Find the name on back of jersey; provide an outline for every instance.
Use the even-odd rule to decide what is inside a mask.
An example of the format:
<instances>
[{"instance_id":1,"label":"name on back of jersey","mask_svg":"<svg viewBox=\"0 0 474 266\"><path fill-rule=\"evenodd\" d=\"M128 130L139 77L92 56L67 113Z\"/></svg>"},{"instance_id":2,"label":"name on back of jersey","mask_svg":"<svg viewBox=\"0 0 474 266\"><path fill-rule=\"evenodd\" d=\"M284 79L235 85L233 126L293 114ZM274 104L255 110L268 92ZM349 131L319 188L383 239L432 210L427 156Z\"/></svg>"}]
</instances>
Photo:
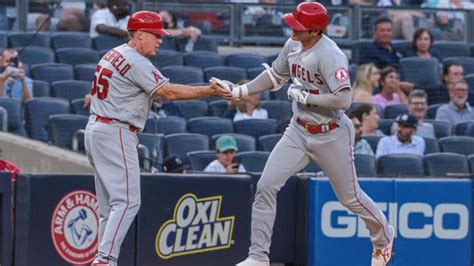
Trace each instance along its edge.
<instances>
[{"instance_id":1,"label":"name on back of jersey","mask_svg":"<svg viewBox=\"0 0 474 266\"><path fill-rule=\"evenodd\" d=\"M130 63L126 62L126 58L120 53L114 49L113 49L106 53L102 59L109 62L116 70L119 74L123 76L129 71L131 67Z\"/></svg>"}]
</instances>

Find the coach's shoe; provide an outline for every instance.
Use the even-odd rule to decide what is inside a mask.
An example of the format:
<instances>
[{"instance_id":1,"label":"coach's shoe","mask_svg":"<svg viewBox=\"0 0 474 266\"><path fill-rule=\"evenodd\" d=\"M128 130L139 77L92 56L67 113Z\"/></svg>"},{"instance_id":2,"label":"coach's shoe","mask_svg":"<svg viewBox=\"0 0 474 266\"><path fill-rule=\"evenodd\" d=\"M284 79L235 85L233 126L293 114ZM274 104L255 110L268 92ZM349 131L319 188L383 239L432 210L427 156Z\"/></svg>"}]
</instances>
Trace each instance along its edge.
<instances>
[{"instance_id":1,"label":"coach's shoe","mask_svg":"<svg viewBox=\"0 0 474 266\"><path fill-rule=\"evenodd\" d=\"M110 265L106 262L100 261L96 259L96 260L93 261L91 265L92 266L108 266Z\"/></svg>"},{"instance_id":2,"label":"coach's shoe","mask_svg":"<svg viewBox=\"0 0 474 266\"><path fill-rule=\"evenodd\" d=\"M236 265L237 266L268 266L270 265L269 262L263 262L255 260L248 258L246 260Z\"/></svg>"},{"instance_id":3,"label":"coach's shoe","mask_svg":"<svg viewBox=\"0 0 474 266\"><path fill-rule=\"evenodd\" d=\"M382 250L374 249L372 256L372 259L371 266L384 266L388 263L391 258L392 254L393 246L395 235L395 231L393 227L394 226L388 225L391 230L390 241L388 246Z\"/></svg>"}]
</instances>

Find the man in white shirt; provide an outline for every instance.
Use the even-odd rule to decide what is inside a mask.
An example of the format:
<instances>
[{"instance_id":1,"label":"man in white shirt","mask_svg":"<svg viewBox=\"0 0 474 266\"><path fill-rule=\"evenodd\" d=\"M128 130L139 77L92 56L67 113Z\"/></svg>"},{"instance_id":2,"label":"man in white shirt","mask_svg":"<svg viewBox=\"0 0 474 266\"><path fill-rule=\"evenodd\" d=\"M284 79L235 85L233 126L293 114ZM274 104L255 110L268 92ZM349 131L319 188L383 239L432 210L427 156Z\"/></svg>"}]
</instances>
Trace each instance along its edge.
<instances>
[{"instance_id":1,"label":"man in white shirt","mask_svg":"<svg viewBox=\"0 0 474 266\"><path fill-rule=\"evenodd\" d=\"M118 37L123 38L127 38L128 36L127 25L129 17L130 11L130 4L125 0L107 0L107 7L98 10L94 12L91 18L90 31L90 37L92 38L96 37L100 34L107 34Z\"/></svg>"},{"instance_id":2,"label":"man in white shirt","mask_svg":"<svg viewBox=\"0 0 474 266\"><path fill-rule=\"evenodd\" d=\"M213 173L242 173L247 172L243 165L239 162L238 157L236 157L236 152L238 151L237 144L235 138L229 135L223 135L217 139L216 144L216 155L217 159L211 162L204 170L204 172Z\"/></svg>"}]
</instances>

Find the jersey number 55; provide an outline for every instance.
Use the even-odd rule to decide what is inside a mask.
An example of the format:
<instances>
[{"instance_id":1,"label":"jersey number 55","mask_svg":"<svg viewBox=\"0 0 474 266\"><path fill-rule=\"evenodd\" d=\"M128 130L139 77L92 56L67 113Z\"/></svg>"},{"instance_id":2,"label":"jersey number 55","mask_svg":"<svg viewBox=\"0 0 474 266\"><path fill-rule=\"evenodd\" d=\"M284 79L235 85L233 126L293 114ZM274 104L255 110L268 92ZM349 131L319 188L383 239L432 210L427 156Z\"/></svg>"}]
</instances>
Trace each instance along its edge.
<instances>
[{"instance_id":1,"label":"jersey number 55","mask_svg":"<svg viewBox=\"0 0 474 266\"><path fill-rule=\"evenodd\" d=\"M94 77L93 86L91 90L91 95L94 96L97 92L97 97L101 100L105 99L107 97L109 86L109 79L111 79L113 73L111 70L101 67L103 66L97 65L96 70Z\"/></svg>"}]
</instances>

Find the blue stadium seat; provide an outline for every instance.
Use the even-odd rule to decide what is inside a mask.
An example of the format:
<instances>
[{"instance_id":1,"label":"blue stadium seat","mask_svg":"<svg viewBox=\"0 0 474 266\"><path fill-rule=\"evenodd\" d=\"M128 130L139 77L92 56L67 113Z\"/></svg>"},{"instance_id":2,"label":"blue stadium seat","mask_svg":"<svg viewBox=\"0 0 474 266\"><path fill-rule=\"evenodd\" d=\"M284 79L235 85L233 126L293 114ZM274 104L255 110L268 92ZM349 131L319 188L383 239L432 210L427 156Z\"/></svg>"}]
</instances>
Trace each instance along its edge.
<instances>
[{"instance_id":1,"label":"blue stadium seat","mask_svg":"<svg viewBox=\"0 0 474 266\"><path fill-rule=\"evenodd\" d=\"M407 40L393 40L392 43L393 48L402 54L405 55L409 49L410 50L412 47L412 42Z\"/></svg>"},{"instance_id":2,"label":"blue stadium seat","mask_svg":"<svg viewBox=\"0 0 474 266\"><path fill-rule=\"evenodd\" d=\"M209 51L216 52L218 51L218 47L216 39L204 36L200 36L199 38L194 45L193 50L196 51Z\"/></svg>"},{"instance_id":3,"label":"blue stadium seat","mask_svg":"<svg viewBox=\"0 0 474 266\"><path fill-rule=\"evenodd\" d=\"M361 137L366 140L369 144L374 152L374 153L376 152L378 143L383 136L371 135L366 135Z\"/></svg>"},{"instance_id":4,"label":"blue stadium seat","mask_svg":"<svg viewBox=\"0 0 474 266\"><path fill-rule=\"evenodd\" d=\"M387 105L384 110L384 115L382 116L386 119L394 119L399 115L408 113L408 111L407 104L396 104L394 105Z\"/></svg>"},{"instance_id":5,"label":"blue stadium seat","mask_svg":"<svg viewBox=\"0 0 474 266\"><path fill-rule=\"evenodd\" d=\"M176 101L174 102L179 109L183 115L185 119L188 119L196 117L208 116L209 114L208 109L208 105L206 101L198 100L185 100L181 101Z\"/></svg>"},{"instance_id":6,"label":"blue stadium seat","mask_svg":"<svg viewBox=\"0 0 474 266\"><path fill-rule=\"evenodd\" d=\"M416 86L421 88L434 87L441 85L440 74L440 62L435 58L430 58L410 57L400 59L400 65L401 79L412 83Z\"/></svg>"},{"instance_id":7,"label":"blue stadium seat","mask_svg":"<svg viewBox=\"0 0 474 266\"><path fill-rule=\"evenodd\" d=\"M442 58L453 57L466 56L470 56L470 49L467 43L460 42L456 41L437 41L433 43L432 47L437 50L440 54Z\"/></svg>"},{"instance_id":8,"label":"blue stadium seat","mask_svg":"<svg viewBox=\"0 0 474 266\"><path fill-rule=\"evenodd\" d=\"M184 118L172 116L167 117L161 117L158 119L152 118L148 118L143 132L148 133L157 133L167 135L177 133L186 133L186 121Z\"/></svg>"},{"instance_id":9,"label":"blue stadium seat","mask_svg":"<svg viewBox=\"0 0 474 266\"><path fill-rule=\"evenodd\" d=\"M48 82L37 80L32 80L33 84L33 97L49 97L50 95L50 87Z\"/></svg>"},{"instance_id":10,"label":"blue stadium seat","mask_svg":"<svg viewBox=\"0 0 474 266\"><path fill-rule=\"evenodd\" d=\"M273 134L261 136L258 138L259 148L259 150L270 152L272 151L275 146L279 141L282 138L283 134L279 133L275 133L277 134Z\"/></svg>"},{"instance_id":11,"label":"blue stadium seat","mask_svg":"<svg viewBox=\"0 0 474 266\"><path fill-rule=\"evenodd\" d=\"M287 101L271 100L269 101L262 101L262 107L267 110L269 118L276 119L278 123L280 123L292 117L291 102Z\"/></svg>"},{"instance_id":12,"label":"blue stadium seat","mask_svg":"<svg viewBox=\"0 0 474 266\"><path fill-rule=\"evenodd\" d=\"M190 164L192 170L198 172L203 171L212 161L216 159L216 152L211 150L207 150L203 151L196 151L188 152L187 154Z\"/></svg>"},{"instance_id":13,"label":"blue stadium seat","mask_svg":"<svg viewBox=\"0 0 474 266\"><path fill-rule=\"evenodd\" d=\"M208 106L209 108L210 115L215 116L222 117L225 112L227 111L229 106L227 101L225 100L214 100L216 101L211 101Z\"/></svg>"},{"instance_id":14,"label":"blue stadium seat","mask_svg":"<svg viewBox=\"0 0 474 266\"><path fill-rule=\"evenodd\" d=\"M93 44L96 50L100 51L101 50L105 50L105 49L109 50L126 42L124 39L115 37L107 34L102 34L92 39Z\"/></svg>"},{"instance_id":15,"label":"blue stadium seat","mask_svg":"<svg viewBox=\"0 0 474 266\"><path fill-rule=\"evenodd\" d=\"M89 33L81 32L76 32L72 33L68 32L58 32L51 37L51 40L52 48L56 50L63 48L85 48L92 49L92 41L90 37Z\"/></svg>"},{"instance_id":16,"label":"blue stadium seat","mask_svg":"<svg viewBox=\"0 0 474 266\"><path fill-rule=\"evenodd\" d=\"M436 153L440 152L440 149L438 141L436 138L432 138L424 137L425 145L425 149L424 153L425 155L428 154Z\"/></svg>"},{"instance_id":17,"label":"blue stadium seat","mask_svg":"<svg viewBox=\"0 0 474 266\"><path fill-rule=\"evenodd\" d=\"M21 60L24 64L31 65L42 63L54 63L55 61L55 55L53 50L49 48L44 47L39 47L33 46L29 47L25 47L21 52L21 47L16 50L22 53L20 54Z\"/></svg>"},{"instance_id":18,"label":"blue stadium seat","mask_svg":"<svg viewBox=\"0 0 474 266\"><path fill-rule=\"evenodd\" d=\"M186 165L188 163L187 154L188 152L202 150L209 150L209 140L207 136L201 134L187 133L175 133L177 134L172 134L165 136L165 147L166 153L165 151L166 156L172 155L176 155L180 157Z\"/></svg>"},{"instance_id":19,"label":"blue stadium seat","mask_svg":"<svg viewBox=\"0 0 474 266\"><path fill-rule=\"evenodd\" d=\"M382 131L385 135L392 135L391 133L391 129L394 122L394 119L380 119L378 122L378 129Z\"/></svg>"},{"instance_id":20,"label":"blue stadium seat","mask_svg":"<svg viewBox=\"0 0 474 266\"><path fill-rule=\"evenodd\" d=\"M261 67L263 63L267 62L266 61L264 57L258 54L243 53L239 53L237 54L232 54L227 56L226 59L226 64L227 66L243 68L244 69L248 69L257 67Z\"/></svg>"},{"instance_id":21,"label":"blue stadium seat","mask_svg":"<svg viewBox=\"0 0 474 266\"><path fill-rule=\"evenodd\" d=\"M265 69L263 66L259 66L261 67L256 67L248 69L247 70L247 75L249 80L251 80L255 78L262 73Z\"/></svg>"},{"instance_id":22,"label":"blue stadium seat","mask_svg":"<svg viewBox=\"0 0 474 266\"><path fill-rule=\"evenodd\" d=\"M169 50L159 50L157 54L154 58L151 58L152 63L158 68L175 65L183 65L183 53L177 51Z\"/></svg>"},{"instance_id":23,"label":"blue stadium seat","mask_svg":"<svg viewBox=\"0 0 474 266\"><path fill-rule=\"evenodd\" d=\"M8 31L1 31L0 34L0 47L4 47L2 48L8 47Z\"/></svg>"},{"instance_id":24,"label":"blue stadium seat","mask_svg":"<svg viewBox=\"0 0 474 266\"><path fill-rule=\"evenodd\" d=\"M349 67L348 72L349 70L349 77L351 82L355 81L356 77L357 67L359 65L355 64L350 64Z\"/></svg>"},{"instance_id":25,"label":"blue stadium seat","mask_svg":"<svg viewBox=\"0 0 474 266\"><path fill-rule=\"evenodd\" d=\"M443 152L448 152L461 154L466 155L474 154L474 138L463 136L448 136L450 137L446 137L439 139L439 144Z\"/></svg>"},{"instance_id":26,"label":"blue stadium seat","mask_svg":"<svg viewBox=\"0 0 474 266\"><path fill-rule=\"evenodd\" d=\"M72 140L73 136L77 131L81 129L85 129L88 122L88 118L89 117L75 114L57 114L49 116L48 123L48 127L47 127L49 139L54 145L63 148L72 149Z\"/></svg>"},{"instance_id":27,"label":"blue stadium seat","mask_svg":"<svg viewBox=\"0 0 474 266\"><path fill-rule=\"evenodd\" d=\"M451 123L444 121L435 120L429 119L425 119L427 120L423 121L429 123L433 125L435 131L435 135L437 139L439 139L443 137L451 136L452 134L452 130L453 126Z\"/></svg>"},{"instance_id":28,"label":"blue stadium seat","mask_svg":"<svg viewBox=\"0 0 474 266\"><path fill-rule=\"evenodd\" d=\"M209 138L216 134L233 133L233 125L232 120L226 118L216 117L211 117L197 117L189 119L187 123L187 128L189 133L197 133L209 136Z\"/></svg>"},{"instance_id":29,"label":"blue stadium seat","mask_svg":"<svg viewBox=\"0 0 474 266\"><path fill-rule=\"evenodd\" d=\"M92 82L96 71L97 64L79 64L74 66L75 78L77 80L87 81Z\"/></svg>"},{"instance_id":30,"label":"blue stadium seat","mask_svg":"<svg viewBox=\"0 0 474 266\"><path fill-rule=\"evenodd\" d=\"M56 49L56 53L59 63L63 63L73 65L73 66L81 64L97 64L100 59L99 53L98 51L86 48L62 48L57 50Z\"/></svg>"},{"instance_id":31,"label":"blue stadium seat","mask_svg":"<svg viewBox=\"0 0 474 266\"><path fill-rule=\"evenodd\" d=\"M147 148L149 152L149 157L151 161L151 166L157 169L161 170L161 166L163 163L163 152L164 140L164 136L165 135L161 134L139 133L141 134L138 134L139 143L147 147Z\"/></svg>"},{"instance_id":32,"label":"blue stadium seat","mask_svg":"<svg viewBox=\"0 0 474 266\"><path fill-rule=\"evenodd\" d=\"M23 122L23 116L22 103L20 100L4 97L0 97L0 107L4 107L7 112L8 116L8 131L15 134L22 136L27 136L26 131Z\"/></svg>"},{"instance_id":33,"label":"blue stadium seat","mask_svg":"<svg viewBox=\"0 0 474 266\"><path fill-rule=\"evenodd\" d=\"M31 72L33 80L34 79L45 81L50 83L54 81L65 80L74 80L74 73L73 68L70 64L48 63L42 64L37 64L31 67Z\"/></svg>"},{"instance_id":34,"label":"blue stadium seat","mask_svg":"<svg viewBox=\"0 0 474 266\"><path fill-rule=\"evenodd\" d=\"M191 52L184 55L184 64L190 66L197 67L203 69L210 67L219 66L223 66L223 61L221 57L218 53L214 52L199 51L195 52Z\"/></svg>"},{"instance_id":35,"label":"blue stadium seat","mask_svg":"<svg viewBox=\"0 0 474 266\"><path fill-rule=\"evenodd\" d=\"M162 40L162 42L159 49L162 50L167 50L178 51L178 48L177 43L176 43L174 38L168 37L163 37Z\"/></svg>"},{"instance_id":36,"label":"blue stadium seat","mask_svg":"<svg viewBox=\"0 0 474 266\"><path fill-rule=\"evenodd\" d=\"M466 130L467 130L469 126L474 125L474 121L463 121L465 122L461 122L454 125L453 131L454 135L461 136L465 136Z\"/></svg>"},{"instance_id":37,"label":"blue stadium seat","mask_svg":"<svg viewBox=\"0 0 474 266\"><path fill-rule=\"evenodd\" d=\"M247 74L245 69L234 67L223 66L219 66L215 67L211 67L207 68L204 71L206 81L213 77L218 77L216 78L227 80L232 82L235 83L239 82L241 80L247 79Z\"/></svg>"},{"instance_id":38,"label":"blue stadium seat","mask_svg":"<svg viewBox=\"0 0 474 266\"><path fill-rule=\"evenodd\" d=\"M288 101L288 94L287 96L288 87L289 87L291 83L289 82L288 82L279 90L274 92L270 92L270 97L273 101L274 100Z\"/></svg>"},{"instance_id":39,"label":"blue stadium seat","mask_svg":"<svg viewBox=\"0 0 474 266\"><path fill-rule=\"evenodd\" d=\"M88 116L90 115L90 111L89 108L85 108L83 107L84 103L84 99L82 98L78 99L76 99L71 101L71 112L74 114L82 115L84 116Z\"/></svg>"},{"instance_id":40,"label":"blue stadium seat","mask_svg":"<svg viewBox=\"0 0 474 266\"><path fill-rule=\"evenodd\" d=\"M464 135L469 137L473 137L474 139L474 125L472 124L468 126L465 131Z\"/></svg>"},{"instance_id":41,"label":"blue stadium seat","mask_svg":"<svg viewBox=\"0 0 474 266\"><path fill-rule=\"evenodd\" d=\"M165 77L169 78L172 83L185 84L200 82L204 82L204 78L203 71L199 68L188 66L168 66L161 69L161 72Z\"/></svg>"},{"instance_id":42,"label":"blue stadium seat","mask_svg":"<svg viewBox=\"0 0 474 266\"><path fill-rule=\"evenodd\" d=\"M455 175L456 176L463 175L468 176L470 172L469 169L469 164L466 156L460 154L445 152L441 153L435 153L429 154L424 157L426 165L427 174L433 177L447 177Z\"/></svg>"},{"instance_id":43,"label":"blue stadium seat","mask_svg":"<svg viewBox=\"0 0 474 266\"><path fill-rule=\"evenodd\" d=\"M259 151L247 151L245 152L238 152L237 154L242 160L241 162L242 164L248 172L262 172L264 168L266 162L270 153L269 152Z\"/></svg>"},{"instance_id":44,"label":"blue stadium seat","mask_svg":"<svg viewBox=\"0 0 474 266\"><path fill-rule=\"evenodd\" d=\"M379 176L386 177L420 177L425 176L424 164L423 157L411 154L391 154L389 155L380 156L377 160L377 171Z\"/></svg>"},{"instance_id":45,"label":"blue stadium seat","mask_svg":"<svg viewBox=\"0 0 474 266\"><path fill-rule=\"evenodd\" d=\"M231 134L219 134L212 136L210 144L210 148L211 150L215 150L215 144L218 138L222 136L223 135L229 135L234 137L236 141L239 152L250 151L255 151L256 149L256 140L254 137L247 135L233 133Z\"/></svg>"},{"instance_id":46,"label":"blue stadium seat","mask_svg":"<svg viewBox=\"0 0 474 266\"><path fill-rule=\"evenodd\" d=\"M361 60L361 54L363 49L367 49L367 47L374 41L372 40L359 40L352 42L351 49L351 55L350 62L352 63L359 64Z\"/></svg>"},{"instance_id":47,"label":"blue stadium seat","mask_svg":"<svg viewBox=\"0 0 474 266\"><path fill-rule=\"evenodd\" d=\"M29 100L25 104L25 126L29 137L39 141L48 142L48 133L46 127L48 124L48 120L50 115L59 114L65 114L69 113L70 107L69 101L64 99L56 98L42 97L44 98L33 98Z\"/></svg>"},{"instance_id":48,"label":"blue stadium seat","mask_svg":"<svg viewBox=\"0 0 474 266\"><path fill-rule=\"evenodd\" d=\"M376 171L376 160L375 156L364 154L354 154L354 162L356 170L357 176L360 177L375 177L377 176Z\"/></svg>"},{"instance_id":49,"label":"blue stadium seat","mask_svg":"<svg viewBox=\"0 0 474 266\"><path fill-rule=\"evenodd\" d=\"M267 64L271 66L273 62L277 59L278 55L279 54L273 54L275 55L268 56L267 59Z\"/></svg>"},{"instance_id":50,"label":"blue stadium seat","mask_svg":"<svg viewBox=\"0 0 474 266\"><path fill-rule=\"evenodd\" d=\"M272 119L247 119L245 120L241 120L234 123L234 132L236 133L249 135L255 137L257 140L260 136L267 135L277 133L278 128L278 124L276 120Z\"/></svg>"},{"instance_id":51,"label":"blue stadium seat","mask_svg":"<svg viewBox=\"0 0 474 266\"><path fill-rule=\"evenodd\" d=\"M467 156L470 167L471 173L474 174L474 154L472 155Z\"/></svg>"},{"instance_id":52,"label":"blue stadium seat","mask_svg":"<svg viewBox=\"0 0 474 266\"><path fill-rule=\"evenodd\" d=\"M437 110L441 105L444 105L441 103L437 104L433 104L428 106L427 112L425 116L426 116L426 119L435 119Z\"/></svg>"},{"instance_id":53,"label":"blue stadium seat","mask_svg":"<svg viewBox=\"0 0 474 266\"><path fill-rule=\"evenodd\" d=\"M8 38L9 40L9 47L15 48L27 46L37 46L49 48L51 47L51 44L50 35L45 33L38 33L34 36L35 33L31 32L24 32L20 33L13 33L9 34Z\"/></svg>"},{"instance_id":54,"label":"blue stadium seat","mask_svg":"<svg viewBox=\"0 0 474 266\"><path fill-rule=\"evenodd\" d=\"M54 97L62 98L66 99L70 101L77 99L83 99L86 94L90 93L91 89L91 82L74 80L64 80L62 81L56 81L51 83L51 96Z\"/></svg>"},{"instance_id":55,"label":"blue stadium seat","mask_svg":"<svg viewBox=\"0 0 474 266\"><path fill-rule=\"evenodd\" d=\"M470 53L471 57L474 57L474 44L471 44L470 47Z\"/></svg>"},{"instance_id":56,"label":"blue stadium seat","mask_svg":"<svg viewBox=\"0 0 474 266\"><path fill-rule=\"evenodd\" d=\"M323 170L315 163L311 159L308 164L301 170L300 171L300 172L311 173L317 174L319 172Z\"/></svg>"},{"instance_id":57,"label":"blue stadium seat","mask_svg":"<svg viewBox=\"0 0 474 266\"><path fill-rule=\"evenodd\" d=\"M462 65L464 70L464 74L465 76L467 75L474 74L474 58L470 57L448 57L443 60L444 65L450 62L455 62Z\"/></svg>"}]
</instances>

